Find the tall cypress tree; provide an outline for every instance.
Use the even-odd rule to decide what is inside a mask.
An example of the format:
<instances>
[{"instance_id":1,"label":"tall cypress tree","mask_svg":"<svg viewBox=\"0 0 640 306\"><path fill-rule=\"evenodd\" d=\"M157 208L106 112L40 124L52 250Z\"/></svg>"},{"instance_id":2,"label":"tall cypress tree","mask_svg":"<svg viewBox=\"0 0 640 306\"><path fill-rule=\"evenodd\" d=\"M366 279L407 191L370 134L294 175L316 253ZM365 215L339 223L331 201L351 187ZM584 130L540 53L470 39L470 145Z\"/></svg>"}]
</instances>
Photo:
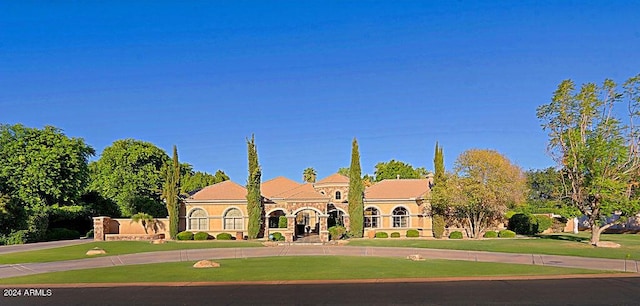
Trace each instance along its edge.
<instances>
[{"instance_id":1,"label":"tall cypress tree","mask_svg":"<svg viewBox=\"0 0 640 306\"><path fill-rule=\"evenodd\" d=\"M364 189L361 174L360 155L357 141L354 137L352 144L352 149L351 164L349 170L349 177L350 181L349 186L348 205L350 221L350 228L349 230L352 237L362 237L364 230L364 216L363 195Z\"/></svg>"},{"instance_id":2,"label":"tall cypress tree","mask_svg":"<svg viewBox=\"0 0 640 306\"><path fill-rule=\"evenodd\" d=\"M251 240L257 238L261 230L263 213L264 211L260 190L261 176L261 170L258 161L257 151L253 133L251 139L247 139L248 151L248 168L247 191L247 208L249 217L248 226L248 235Z\"/></svg>"},{"instance_id":3,"label":"tall cypress tree","mask_svg":"<svg viewBox=\"0 0 640 306\"><path fill-rule=\"evenodd\" d=\"M434 183L436 184L440 182L444 179L445 170L444 163L443 151L442 147L439 146L438 142L436 142L434 158Z\"/></svg>"},{"instance_id":4,"label":"tall cypress tree","mask_svg":"<svg viewBox=\"0 0 640 306\"><path fill-rule=\"evenodd\" d=\"M432 224L433 234L435 238L442 238L445 228L445 221L443 216L445 208L440 205L435 205L432 203L431 211L432 213ZM438 142L436 142L434 157L434 185L443 184L445 177L445 170L444 163L443 148L439 146Z\"/></svg>"},{"instance_id":5,"label":"tall cypress tree","mask_svg":"<svg viewBox=\"0 0 640 306\"><path fill-rule=\"evenodd\" d=\"M179 200L180 178L180 164L178 160L178 155L177 148L174 144L173 149L173 157L172 164L166 167L165 176L165 183L163 192L169 217L169 225L170 223L169 234L171 239L175 239L179 231Z\"/></svg>"}]
</instances>

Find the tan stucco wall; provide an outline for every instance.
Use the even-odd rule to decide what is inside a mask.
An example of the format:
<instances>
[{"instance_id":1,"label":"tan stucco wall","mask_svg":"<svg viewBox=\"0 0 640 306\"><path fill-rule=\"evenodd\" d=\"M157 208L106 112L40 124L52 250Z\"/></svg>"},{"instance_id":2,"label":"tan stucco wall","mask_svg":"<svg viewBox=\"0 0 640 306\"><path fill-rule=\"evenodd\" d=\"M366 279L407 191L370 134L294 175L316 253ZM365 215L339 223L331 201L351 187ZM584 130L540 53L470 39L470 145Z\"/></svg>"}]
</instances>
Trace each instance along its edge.
<instances>
[{"instance_id":1,"label":"tan stucco wall","mask_svg":"<svg viewBox=\"0 0 640 306\"><path fill-rule=\"evenodd\" d=\"M109 225L109 234L118 234L122 235L133 234L146 234L141 224L142 223L132 222L130 218L116 218L110 220ZM169 229L169 222L168 218L158 218L154 220L156 220L157 230L156 234L163 234L168 235ZM149 228L148 230L148 234L154 234L153 229Z\"/></svg>"},{"instance_id":2,"label":"tan stucco wall","mask_svg":"<svg viewBox=\"0 0 640 306\"><path fill-rule=\"evenodd\" d=\"M421 236L432 236L432 222L431 217L427 215L423 216L423 211L426 204L413 200L392 200L370 201L365 200L364 207L365 211L369 207L373 207L377 208L380 214L380 222L378 228L365 228L366 231L372 230L379 231L383 231L388 233L399 232L404 237L407 229L418 229ZM409 215L407 227L395 228L393 226L392 214L393 210L400 206L404 207L409 213Z\"/></svg>"},{"instance_id":3,"label":"tan stucco wall","mask_svg":"<svg viewBox=\"0 0 640 306\"><path fill-rule=\"evenodd\" d=\"M197 208L205 210L207 214L209 222L208 230L206 230L209 234L214 235L225 232L235 235L235 232L241 231L246 232L248 221L248 215L246 202L235 202L232 201L228 202L218 202L214 203L200 202L189 202L184 204L185 208L184 213L181 217L181 224L180 231L190 230L196 232L200 230L192 230L188 228L188 223L187 218L192 211ZM239 230L235 229L224 229L223 217L227 210L232 208L236 208L241 211L243 218L243 228Z\"/></svg>"}]
</instances>

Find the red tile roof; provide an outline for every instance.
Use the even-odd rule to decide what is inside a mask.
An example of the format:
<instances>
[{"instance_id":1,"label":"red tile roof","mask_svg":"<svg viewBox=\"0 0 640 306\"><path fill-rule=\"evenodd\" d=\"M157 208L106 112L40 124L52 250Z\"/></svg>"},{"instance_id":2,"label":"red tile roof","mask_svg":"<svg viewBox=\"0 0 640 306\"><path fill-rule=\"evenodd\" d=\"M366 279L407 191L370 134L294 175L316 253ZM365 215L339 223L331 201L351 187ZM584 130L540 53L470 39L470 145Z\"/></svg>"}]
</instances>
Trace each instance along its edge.
<instances>
[{"instance_id":1,"label":"red tile roof","mask_svg":"<svg viewBox=\"0 0 640 306\"><path fill-rule=\"evenodd\" d=\"M247 192L246 188L230 180L208 186L199 191L191 196L190 199L199 200L245 200L246 198Z\"/></svg>"},{"instance_id":2,"label":"red tile roof","mask_svg":"<svg viewBox=\"0 0 640 306\"><path fill-rule=\"evenodd\" d=\"M349 179L348 177L338 173L335 173L315 183L317 184L336 183L349 183Z\"/></svg>"},{"instance_id":3,"label":"red tile roof","mask_svg":"<svg viewBox=\"0 0 640 306\"><path fill-rule=\"evenodd\" d=\"M410 199L423 197L429 194L430 188L428 179L387 179L379 182L365 189L365 199Z\"/></svg>"},{"instance_id":4,"label":"red tile roof","mask_svg":"<svg viewBox=\"0 0 640 306\"><path fill-rule=\"evenodd\" d=\"M275 196L275 197L279 198L283 198L286 200L296 199L297 200L316 200L314 199L323 200L327 200L331 197L321 194L314 189L312 184L307 183L299 186L293 189L284 192Z\"/></svg>"},{"instance_id":5,"label":"red tile roof","mask_svg":"<svg viewBox=\"0 0 640 306\"><path fill-rule=\"evenodd\" d=\"M261 191L262 195L268 198L273 198L277 195L289 190L293 189L303 184L301 184L285 177L281 176L261 183Z\"/></svg>"}]
</instances>

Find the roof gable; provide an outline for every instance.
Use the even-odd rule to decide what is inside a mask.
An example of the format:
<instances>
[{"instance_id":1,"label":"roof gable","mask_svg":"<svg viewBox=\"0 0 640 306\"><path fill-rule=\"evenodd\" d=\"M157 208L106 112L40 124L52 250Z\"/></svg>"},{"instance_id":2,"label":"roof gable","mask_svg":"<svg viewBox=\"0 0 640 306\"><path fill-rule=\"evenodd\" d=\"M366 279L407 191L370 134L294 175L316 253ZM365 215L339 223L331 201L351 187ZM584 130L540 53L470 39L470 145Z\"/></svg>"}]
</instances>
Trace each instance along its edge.
<instances>
[{"instance_id":1,"label":"roof gable","mask_svg":"<svg viewBox=\"0 0 640 306\"><path fill-rule=\"evenodd\" d=\"M316 184L339 183L349 183L349 179L348 177L338 173L335 173L317 182Z\"/></svg>"},{"instance_id":2,"label":"roof gable","mask_svg":"<svg viewBox=\"0 0 640 306\"><path fill-rule=\"evenodd\" d=\"M318 192L314 189L312 184L306 183L307 184L302 184L294 189L288 190L280 194L276 195L276 197L283 198L286 200L292 199L301 200L312 200L314 199L327 200L331 197L322 194Z\"/></svg>"},{"instance_id":3,"label":"roof gable","mask_svg":"<svg viewBox=\"0 0 640 306\"><path fill-rule=\"evenodd\" d=\"M413 199L426 196L430 193L429 180L427 179L387 179L379 182L365 189L365 199Z\"/></svg>"},{"instance_id":4,"label":"roof gable","mask_svg":"<svg viewBox=\"0 0 640 306\"><path fill-rule=\"evenodd\" d=\"M268 198L276 197L277 195L300 186L301 184L285 177L280 176L262 183L261 186L261 191L262 195Z\"/></svg>"},{"instance_id":5,"label":"roof gable","mask_svg":"<svg viewBox=\"0 0 640 306\"><path fill-rule=\"evenodd\" d=\"M204 188L192 195L189 199L198 200L246 200L247 191L246 188L232 181L229 180L208 186Z\"/></svg>"}]
</instances>

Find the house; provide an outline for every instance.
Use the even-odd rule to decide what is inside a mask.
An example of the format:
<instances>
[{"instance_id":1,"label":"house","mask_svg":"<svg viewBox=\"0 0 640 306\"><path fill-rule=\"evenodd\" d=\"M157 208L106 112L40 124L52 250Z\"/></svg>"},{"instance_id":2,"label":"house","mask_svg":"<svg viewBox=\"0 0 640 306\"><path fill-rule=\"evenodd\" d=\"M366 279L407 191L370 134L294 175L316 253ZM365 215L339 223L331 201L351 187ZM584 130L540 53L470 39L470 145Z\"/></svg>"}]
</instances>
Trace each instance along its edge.
<instances>
[{"instance_id":1,"label":"house","mask_svg":"<svg viewBox=\"0 0 640 306\"><path fill-rule=\"evenodd\" d=\"M299 183L285 177L277 177L261 184L261 192L264 206L263 229L261 236L266 237L275 232L282 233L286 240L291 242L305 237L316 236L317 240L325 242L329 240L328 228L339 223L349 229L350 218L348 211L349 178L337 173L314 183ZM384 180L366 188L364 194L364 217L365 235L371 235L377 231L398 232L404 236L407 230L416 229L424 236L432 236L431 217L426 213L430 207L428 197L434 179L430 177L425 179L404 179ZM232 181L225 181L202 189L185 199L180 210L180 229L195 232L207 232L212 235L225 232L240 238L246 236L248 220L246 188ZM285 224L279 220L286 218L286 228L280 226Z\"/></svg>"}]
</instances>

